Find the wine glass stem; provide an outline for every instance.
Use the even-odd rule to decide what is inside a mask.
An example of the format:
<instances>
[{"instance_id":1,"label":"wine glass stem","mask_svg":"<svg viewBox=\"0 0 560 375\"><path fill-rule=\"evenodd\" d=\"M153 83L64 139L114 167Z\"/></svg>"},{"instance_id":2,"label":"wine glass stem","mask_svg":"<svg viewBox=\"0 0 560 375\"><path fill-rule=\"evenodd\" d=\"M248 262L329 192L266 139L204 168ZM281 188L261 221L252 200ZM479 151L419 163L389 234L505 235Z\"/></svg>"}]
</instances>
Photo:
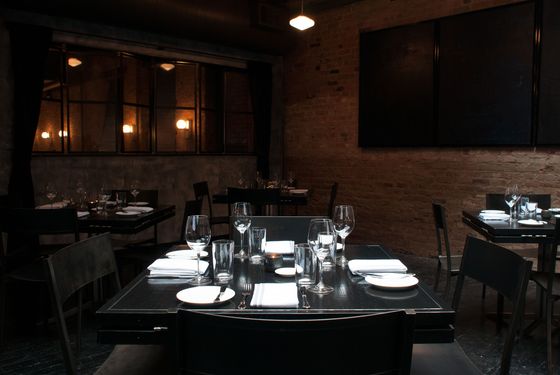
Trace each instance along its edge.
<instances>
[{"instance_id":1,"label":"wine glass stem","mask_svg":"<svg viewBox=\"0 0 560 375\"><path fill-rule=\"evenodd\" d=\"M323 286L323 261L321 260L320 259L318 263L319 273L319 286Z\"/></svg>"},{"instance_id":2,"label":"wine glass stem","mask_svg":"<svg viewBox=\"0 0 560 375\"><path fill-rule=\"evenodd\" d=\"M240 253L239 251L240 256L244 256L245 254L244 247L244 232L240 232Z\"/></svg>"},{"instance_id":3,"label":"wine glass stem","mask_svg":"<svg viewBox=\"0 0 560 375\"><path fill-rule=\"evenodd\" d=\"M341 257L343 261L345 258L345 237L341 237L342 249L342 257Z\"/></svg>"},{"instance_id":4,"label":"wine glass stem","mask_svg":"<svg viewBox=\"0 0 560 375\"><path fill-rule=\"evenodd\" d=\"M201 278L200 271L200 252L201 251L197 250L197 279L200 279Z\"/></svg>"}]
</instances>

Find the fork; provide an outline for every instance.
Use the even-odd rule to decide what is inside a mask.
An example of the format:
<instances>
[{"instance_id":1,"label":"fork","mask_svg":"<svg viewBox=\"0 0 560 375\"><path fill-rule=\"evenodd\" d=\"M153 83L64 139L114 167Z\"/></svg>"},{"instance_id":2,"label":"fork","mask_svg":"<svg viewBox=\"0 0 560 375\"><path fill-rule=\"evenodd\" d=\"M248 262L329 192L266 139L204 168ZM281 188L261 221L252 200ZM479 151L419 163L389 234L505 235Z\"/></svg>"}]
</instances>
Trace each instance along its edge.
<instances>
[{"instance_id":1,"label":"fork","mask_svg":"<svg viewBox=\"0 0 560 375\"><path fill-rule=\"evenodd\" d=\"M247 283L243 285L242 295L243 297L241 302L239 303L238 308L239 309L245 309L247 305L246 302L247 298L251 295L253 289L253 285L251 283Z\"/></svg>"}]
</instances>

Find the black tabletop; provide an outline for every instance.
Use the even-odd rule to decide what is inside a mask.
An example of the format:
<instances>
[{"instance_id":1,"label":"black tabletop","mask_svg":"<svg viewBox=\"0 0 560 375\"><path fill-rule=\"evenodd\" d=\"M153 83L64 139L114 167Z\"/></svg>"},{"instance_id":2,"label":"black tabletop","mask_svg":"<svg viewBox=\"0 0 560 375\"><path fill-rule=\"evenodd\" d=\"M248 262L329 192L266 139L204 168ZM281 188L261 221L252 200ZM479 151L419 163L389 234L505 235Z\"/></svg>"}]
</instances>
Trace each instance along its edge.
<instances>
[{"instance_id":1,"label":"black tabletop","mask_svg":"<svg viewBox=\"0 0 560 375\"><path fill-rule=\"evenodd\" d=\"M100 214L93 212L89 215L78 219L79 227L81 232L94 233L98 233L107 232L123 234L132 234L137 233L175 215L175 205L157 206L153 211L130 216L122 216L117 214L114 210L110 211L105 214Z\"/></svg>"},{"instance_id":2,"label":"black tabletop","mask_svg":"<svg viewBox=\"0 0 560 375\"><path fill-rule=\"evenodd\" d=\"M325 273L325 282L335 287L335 291L329 295L321 296L308 293L311 309L301 309L301 297L299 308L265 309L249 308L245 310L235 309L241 299L240 291L244 283L275 282L294 282L293 278L285 278L265 271L262 265L255 265L235 259L234 278L230 284L231 288L236 291L236 296L225 304L211 308L204 308L185 304L176 299L177 292L190 286L182 279L150 279L142 275L97 311L101 324L99 332L99 341L111 343L151 343L169 339L174 314L178 308L195 309L213 313L233 315L245 315L287 318L333 316L344 316L398 309L411 309L416 311L416 319L415 342L440 342L453 340L453 324L455 313L449 306L434 295L430 288L421 283L412 289L399 291L389 291L376 289L365 282L362 277L352 276L346 268L336 267L331 271ZM391 258L393 254L379 245L348 246L347 255L350 259L359 258ZM285 259L285 265L293 264L293 260Z\"/></svg>"}]
</instances>

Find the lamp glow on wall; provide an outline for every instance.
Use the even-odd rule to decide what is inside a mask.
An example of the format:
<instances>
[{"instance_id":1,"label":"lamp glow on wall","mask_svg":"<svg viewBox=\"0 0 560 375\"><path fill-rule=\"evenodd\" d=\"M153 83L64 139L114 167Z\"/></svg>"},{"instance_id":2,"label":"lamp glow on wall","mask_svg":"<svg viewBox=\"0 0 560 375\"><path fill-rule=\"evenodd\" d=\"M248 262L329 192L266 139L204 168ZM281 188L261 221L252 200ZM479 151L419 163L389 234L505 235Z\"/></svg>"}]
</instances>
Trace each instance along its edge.
<instances>
[{"instance_id":1,"label":"lamp glow on wall","mask_svg":"<svg viewBox=\"0 0 560 375\"><path fill-rule=\"evenodd\" d=\"M65 130L60 130L58 133L59 137L63 137L66 138L68 136L68 132Z\"/></svg>"},{"instance_id":2,"label":"lamp glow on wall","mask_svg":"<svg viewBox=\"0 0 560 375\"><path fill-rule=\"evenodd\" d=\"M295 28L301 31L305 30L314 26L316 22L312 19L308 17L303 14L303 0L301 0L301 10L300 14L296 17L292 18L289 22L290 25Z\"/></svg>"},{"instance_id":3,"label":"lamp glow on wall","mask_svg":"<svg viewBox=\"0 0 560 375\"><path fill-rule=\"evenodd\" d=\"M189 130L190 128L191 120L187 120L179 119L176 123L176 125L177 129L182 130Z\"/></svg>"},{"instance_id":4,"label":"lamp glow on wall","mask_svg":"<svg viewBox=\"0 0 560 375\"><path fill-rule=\"evenodd\" d=\"M49 139L50 137L50 133L46 131L43 131L41 134L41 138L44 139Z\"/></svg>"},{"instance_id":5,"label":"lamp glow on wall","mask_svg":"<svg viewBox=\"0 0 560 375\"><path fill-rule=\"evenodd\" d=\"M132 125L128 124L124 124L122 128L122 132L125 134L132 134L134 131L134 129Z\"/></svg>"}]
</instances>

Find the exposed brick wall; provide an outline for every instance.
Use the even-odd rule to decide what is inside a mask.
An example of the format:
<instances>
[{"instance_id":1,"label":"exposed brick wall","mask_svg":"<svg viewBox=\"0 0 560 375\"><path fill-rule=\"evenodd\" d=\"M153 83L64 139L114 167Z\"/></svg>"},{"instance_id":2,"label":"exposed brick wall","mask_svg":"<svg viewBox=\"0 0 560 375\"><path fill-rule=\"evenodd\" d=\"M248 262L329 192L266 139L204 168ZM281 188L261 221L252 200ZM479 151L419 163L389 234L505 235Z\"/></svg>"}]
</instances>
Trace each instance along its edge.
<instances>
[{"instance_id":1,"label":"exposed brick wall","mask_svg":"<svg viewBox=\"0 0 560 375\"><path fill-rule=\"evenodd\" d=\"M477 210L483 207L485 192L503 192L507 184L516 181L524 192L552 193L554 205L560 205L556 192L560 181L560 155L556 149L502 148L382 148L362 149L357 147L358 125L359 32L380 29L516 2L509 0L392 0L372 0L357 2L339 9L321 13L316 18L316 26L302 34L300 44L285 60L285 169L294 171L299 184L313 189L313 197L309 206L300 213L323 214L327 203L330 186L334 180L340 182L337 203L351 204L356 207L357 227L347 240L359 242L379 242L397 250L409 251L419 255L434 255L435 236L430 204L432 200L441 200L447 205L452 246L461 252L465 236L469 231L461 221L461 209Z\"/></svg>"}]
</instances>

